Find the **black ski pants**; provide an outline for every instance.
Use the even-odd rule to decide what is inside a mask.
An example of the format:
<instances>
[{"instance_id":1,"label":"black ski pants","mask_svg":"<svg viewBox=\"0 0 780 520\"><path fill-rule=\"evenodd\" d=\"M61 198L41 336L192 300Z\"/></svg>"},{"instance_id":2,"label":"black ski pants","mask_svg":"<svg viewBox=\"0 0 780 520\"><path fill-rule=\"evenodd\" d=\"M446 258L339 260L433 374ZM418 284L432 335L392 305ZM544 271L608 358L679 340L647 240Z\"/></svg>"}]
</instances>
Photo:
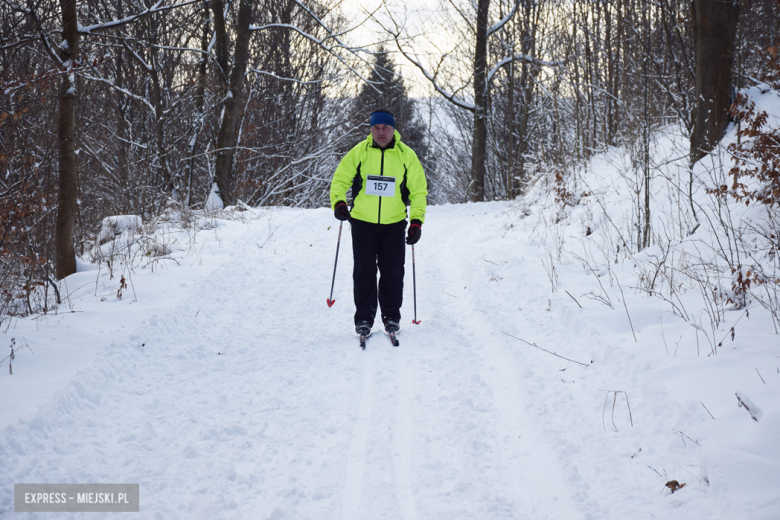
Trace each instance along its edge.
<instances>
[{"instance_id":1,"label":"black ski pants","mask_svg":"<svg viewBox=\"0 0 780 520\"><path fill-rule=\"evenodd\" d=\"M367 320L372 326L376 315L378 301L383 323L392 320L400 322L400 308L402 304L405 254L405 232L407 223L405 220L391 224L374 224L350 218L354 261L353 276L353 288L356 310L354 318L356 323ZM377 267L380 274L379 281L377 285Z\"/></svg>"}]
</instances>

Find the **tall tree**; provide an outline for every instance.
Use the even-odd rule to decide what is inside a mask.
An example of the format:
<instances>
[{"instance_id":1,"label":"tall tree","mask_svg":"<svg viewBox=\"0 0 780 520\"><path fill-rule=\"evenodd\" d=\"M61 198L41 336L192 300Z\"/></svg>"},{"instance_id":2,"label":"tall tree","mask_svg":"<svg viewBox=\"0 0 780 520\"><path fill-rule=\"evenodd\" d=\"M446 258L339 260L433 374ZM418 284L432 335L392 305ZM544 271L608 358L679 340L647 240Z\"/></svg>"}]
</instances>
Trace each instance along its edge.
<instances>
[{"instance_id":1,"label":"tall tree","mask_svg":"<svg viewBox=\"0 0 780 520\"><path fill-rule=\"evenodd\" d=\"M538 101L535 97L536 84L542 69L525 60L519 63L513 61L505 67L505 74L497 75L496 85L491 89L488 116L489 139L488 146L488 169L497 172L493 182L486 181L486 196L513 198L519 194L525 181L527 152L538 127L534 113L538 111ZM507 24L489 50L490 59L499 60L505 56L516 55L518 49L524 56L536 56L538 38L543 37L546 25L539 22L544 7L540 3L524 0L521 4L521 12Z\"/></svg>"},{"instance_id":2,"label":"tall tree","mask_svg":"<svg viewBox=\"0 0 780 520\"><path fill-rule=\"evenodd\" d=\"M59 59L63 68L59 88L59 106L58 129L59 153L59 187L56 244L56 278L61 279L76 272L76 263L74 241L74 230L78 207L78 167L76 149L76 90L74 68L76 68L79 55L79 29L76 0L60 0L64 40L59 48Z\"/></svg>"},{"instance_id":3,"label":"tall tree","mask_svg":"<svg viewBox=\"0 0 780 520\"><path fill-rule=\"evenodd\" d=\"M394 38L399 50L407 60L420 69L438 93L459 108L469 111L473 115L471 173L471 180L467 195L469 199L476 201L485 201L485 188L487 149L487 114L490 95L490 84L497 72L515 61L525 61L537 65L550 66L558 63L545 62L524 54L511 54L500 59L492 67L488 68L488 40L495 35L513 18L519 9L519 0L513 0L511 10L492 26L488 24L490 12L490 0L479 0L470 4L475 10L475 21L467 20L474 51L471 74L465 84L451 90L442 85L442 64L450 53L442 53L434 67L434 72L429 71L414 55L414 51L407 49L402 42L402 25L392 19L392 13L387 13L394 24L394 28L383 28ZM459 96L469 83L473 83L473 101ZM454 0L450 0L456 12L465 18L464 12L455 4Z\"/></svg>"},{"instance_id":4,"label":"tall tree","mask_svg":"<svg viewBox=\"0 0 780 520\"><path fill-rule=\"evenodd\" d=\"M243 87L249 54L250 26L253 2L249 0L241 0L235 27L232 31L227 27L225 13L225 4L223 0L213 0L212 7L216 36L216 60L219 67L224 90L224 106L217 139L217 155L215 167L215 180L223 205L232 205L235 201L233 190L233 166L236 146L238 139L238 128L241 110L243 109L244 91ZM229 52L231 35L235 38L233 59L231 64Z\"/></svg>"},{"instance_id":5,"label":"tall tree","mask_svg":"<svg viewBox=\"0 0 780 520\"><path fill-rule=\"evenodd\" d=\"M192 202L192 193L193 179L196 162L196 153L199 135L204 124L204 110L208 64L208 53L211 36L210 21L207 0L204 0L200 12L202 17L201 38L201 54L198 59L198 82L195 97L194 114L192 128L192 136L188 145L189 158L186 164L183 179L185 191L182 195L183 203L188 207Z\"/></svg>"},{"instance_id":6,"label":"tall tree","mask_svg":"<svg viewBox=\"0 0 780 520\"><path fill-rule=\"evenodd\" d=\"M490 6L490 0L478 0L477 7L474 62L473 63L474 91L474 134L472 146L472 199L478 201L485 201L485 196L486 157L487 147L487 94L488 88L486 75L487 61L488 17Z\"/></svg>"},{"instance_id":7,"label":"tall tree","mask_svg":"<svg viewBox=\"0 0 780 520\"><path fill-rule=\"evenodd\" d=\"M741 7L740 0L694 0L692 4L694 16L695 91L694 122L690 148L691 164L696 162L713 149L723 136L729 121L728 111L731 104L731 72L734 59L735 42Z\"/></svg>"},{"instance_id":8,"label":"tall tree","mask_svg":"<svg viewBox=\"0 0 780 520\"><path fill-rule=\"evenodd\" d=\"M342 50L355 56L357 51L339 40L342 33L337 33L328 27L316 13L322 6L315 2L313 7L309 7L300 0L286 0L282 2L265 0L264 11L272 11L273 16L271 21L262 25L251 25L254 1L250 0L241 0L234 26L229 27L226 18L231 3L221 0L211 1L215 32L215 60L220 71L224 92L224 99L217 140L217 154L214 175L218 193L223 205L233 204L235 200L235 173L236 149L240 136L241 115L246 103L245 77L248 71L252 34L272 31L284 35L276 43L283 48L290 43L290 33L295 33L315 43L318 48L335 57L342 63L351 69L343 57L337 55ZM268 67L283 74L298 57L291 53L273 52L267 48L262 51L271 57ZM316 29L310 33L303 30L299 24L293 24L293 11L298 11L301 17L312 23ZM282 81L301 81L295 78L280 77L271 71L252 69L252 73L275 76ZM286 124L294 126L295 114L288 111ZM320 38L314 32L325 31L325 35ZM293 90L287 86L280 90L289 93ZM232 44L233 50L232 57L229 50ZM271 102L284 102L283 98Z\"/></svg>"},{"instance_id":9,"label":"tall tree","mask_svg":"<svg viewBox=\"0 0 780 520\"><path fill-rule=\"evenodd\" d=\"M374 55L371 73L361 88L355 100L353 115L350 119L357 134L356 138L360 139L368 133L367 125L370 113L379 108L384 108L393 112L398 130L404 140L418 155L425 166L423 159L426 154L426 146L423 129L418 117L413 99L409 97L407 89L402 77L398 73L387 49L382 44Z\"/></svg>"}]
</instances>

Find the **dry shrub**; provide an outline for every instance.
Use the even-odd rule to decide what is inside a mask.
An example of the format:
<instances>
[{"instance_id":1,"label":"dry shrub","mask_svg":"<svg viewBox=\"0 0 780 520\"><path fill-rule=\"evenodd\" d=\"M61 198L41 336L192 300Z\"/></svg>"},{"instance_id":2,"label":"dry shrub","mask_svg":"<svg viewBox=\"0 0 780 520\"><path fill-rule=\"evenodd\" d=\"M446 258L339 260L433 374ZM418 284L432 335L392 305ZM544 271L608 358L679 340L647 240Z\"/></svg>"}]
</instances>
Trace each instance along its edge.
<instances>
[{"instance_id":1,"label":"dry shrub","mask_svg":"<svg viewBox=\"0 0 780 520\"><path fill-rule=\"evenodd\" d=\"M562 170L558 169L555 173L555 186L554 184L555 202L565 206L576 206L580 202L582 198L586 197L590 194L584 192L578 195L569 191L566 185L566 181Z\"/></svg>"},{"instance_id":2,"label":"dry shrub","mask_svg":"<svg viewBox=\"0 0 780 520\"><path fill-rule=\"evenodd\" d=\"M724 185L719 186L709 192L722 196L731 195L736 201L744 201L746 205L756 202L770 206L780 201L780 128L767 128L768 114L764 111L757 111L754 103L745 93L739 93L731 109L732 118L740 120L739 141L728 146L728 150L736 163L728 173L733 179L731 187ZM768 47L765 51L756 51L760 56L763 65L758 78L772 89L780 90L780 36L776 41L777 45ZM744 183L745 179L751 179L750 185Z\"/></svg>"},{"instance_id":3,"label":"dry shrub","mask_svg":"<svg viewBox=\"0 0 780 520\"><path fill-rule=\"evenodd\" d=\"M728 149L736 163L728 173L733 179L731 187L724 185L710 191L722 196L731 195L736 201L744 201L746 205L755 202L772 205L780 201L780 128L766 128L768 117L766 111L756 111L755 103L741 92L732 108L734 115L740 118L743 125L739 132L740 142L729 145ZM751 179L755 182L745 184L744 179Z\"/></svg>"}]
</instances>

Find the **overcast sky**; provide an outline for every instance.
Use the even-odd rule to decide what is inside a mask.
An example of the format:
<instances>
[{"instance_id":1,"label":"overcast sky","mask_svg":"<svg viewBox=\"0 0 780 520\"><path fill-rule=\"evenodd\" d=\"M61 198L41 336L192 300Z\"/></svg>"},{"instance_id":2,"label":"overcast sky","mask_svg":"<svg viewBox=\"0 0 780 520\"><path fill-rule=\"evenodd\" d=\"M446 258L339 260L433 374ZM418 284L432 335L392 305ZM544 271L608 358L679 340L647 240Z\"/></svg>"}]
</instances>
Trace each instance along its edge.
<instances>
[{"instance_id":1,"label":"overcast sky","mask_svg":"<svg viewBox=\"0 0 780 520\"><path fill-rule=\"evenodd\" d=\"M436 12L440 12L441 6L441 0L415 0L411 2L404 2L396 0L389 0L388 4L395 19L399 22L405 21L408 32L419 34L425 31L430 32L439 28L437 24L431 22ZM423 75L400 54L396 53L392 56L412 95L416 97L430 95L430 85ZM385 23L390 23L381 0L344 0L343 11L354 23L358 23L366 18L367 14L379 8L374 15ZM363 44L383 41L388 39L389 35L373 20L367 20L364 24L351 33L348 38L350 42ZM424 39L420 38L415 41L414 48L418 53L423 53L430 49ZM389 50L396 50L396 45L391 41L387 46Z\"/></svg>"}]
</instances>

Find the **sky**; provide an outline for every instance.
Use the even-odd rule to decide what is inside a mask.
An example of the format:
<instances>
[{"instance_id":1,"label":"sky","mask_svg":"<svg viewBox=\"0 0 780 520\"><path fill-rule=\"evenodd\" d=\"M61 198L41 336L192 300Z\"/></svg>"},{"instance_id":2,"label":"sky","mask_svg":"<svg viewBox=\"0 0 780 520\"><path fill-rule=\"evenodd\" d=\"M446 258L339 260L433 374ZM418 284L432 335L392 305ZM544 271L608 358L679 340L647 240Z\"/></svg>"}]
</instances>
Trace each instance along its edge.
<instances>
[{"instance_id":1,"label":"sky","mask_svg":"<svg viewBox=\"0 0 780 520\"><path fill-rule=\"evenodd\" d=\"M417 36L411 46L420 56L430 53L438 54L437 49L431 45L430 40L440 44L449 39L449 35L436 20L441 14L443 2L439 0L420 0L413 2L404 2L394 1L388 2L386 8L381 0L345 0L342 5L344 13L357 23L367 18L369 13L373 13L383 23L390 25L387 8L397 22L404 22L408 33ZM432 89L429 82L420 71L396 51L393 58L413 97L423 97L432 95ZM348 36L349 41L358 43L387 41L390 37L378 23L369 19ZM397 50L396 44L389 40L388 49Z\"/></svg>"}]
</instances>

